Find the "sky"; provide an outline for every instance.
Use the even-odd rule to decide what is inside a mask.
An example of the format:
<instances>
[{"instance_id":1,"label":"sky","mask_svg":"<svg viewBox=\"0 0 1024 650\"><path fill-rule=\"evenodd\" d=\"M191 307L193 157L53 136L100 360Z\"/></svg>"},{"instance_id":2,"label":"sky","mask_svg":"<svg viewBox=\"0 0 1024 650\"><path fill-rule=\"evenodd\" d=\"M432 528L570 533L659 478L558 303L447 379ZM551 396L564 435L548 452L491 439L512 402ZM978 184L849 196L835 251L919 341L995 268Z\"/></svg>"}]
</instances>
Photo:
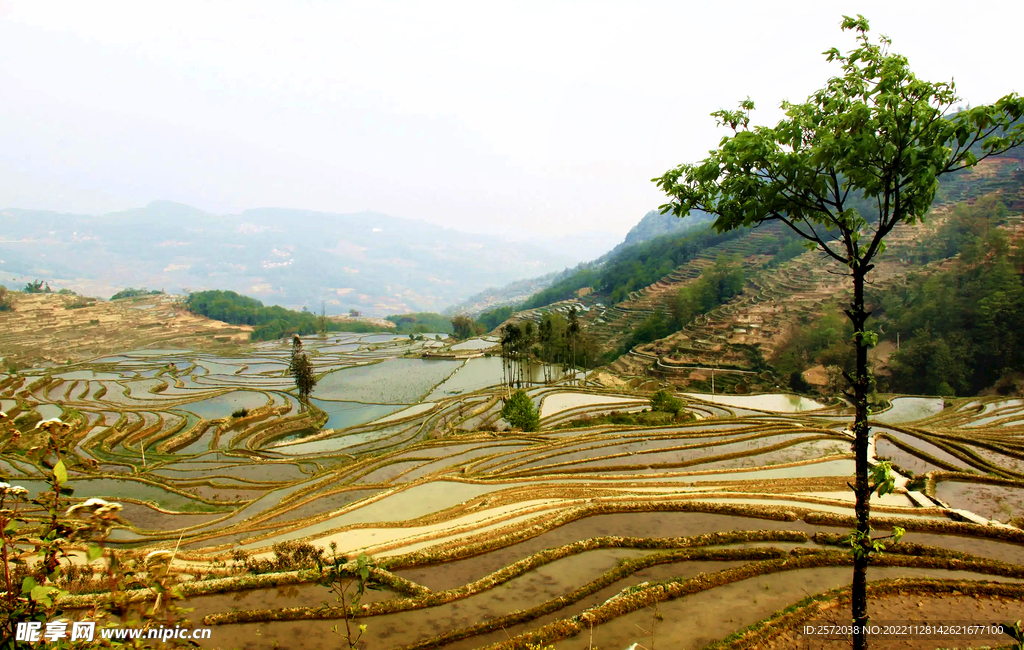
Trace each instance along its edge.
<instances>
[{"instance_id":1,"label":"sky","mask_svg":"<svg viewBox=\"0 0 1024 650\"><path fill-rule=\"evenodd\" d=\"M775 123L782 99L801 101L838 71L820 53L829 48L853 49L853 35L839 30L842 14L864 14L876 34L887 34L921 79L956 82L959 94L970 104L988 103L1011 91L1024 92L1018 38L1005 26L1022 24L1024 2L989 2L974 9L961 2L706 2L628 0L420 2L94 1L0 1L0 206L96 214L169 199L219 214L272 206L346 213L371 210L469 231L503 234L516 240L594 230L622 236L644 213L665 201L650 179L681 163L701 160L723 135L708 114L750 96L756 102L755 123Z\"/></svg>"}]
</instances>

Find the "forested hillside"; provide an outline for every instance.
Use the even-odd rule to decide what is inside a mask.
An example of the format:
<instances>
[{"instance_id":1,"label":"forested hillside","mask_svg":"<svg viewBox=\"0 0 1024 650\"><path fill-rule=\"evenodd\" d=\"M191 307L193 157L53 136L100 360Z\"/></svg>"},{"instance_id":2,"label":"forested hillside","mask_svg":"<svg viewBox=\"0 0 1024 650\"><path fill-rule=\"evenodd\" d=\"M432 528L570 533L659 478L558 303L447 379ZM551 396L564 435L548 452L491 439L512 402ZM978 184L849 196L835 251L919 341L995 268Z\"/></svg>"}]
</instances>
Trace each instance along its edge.
<instances>
[{"instance_id":1,"label":"forested hillside","mask_svg":"<svg viewBox=\"0 0 1024 650\"><path fill-rule=\"evenodd\" d=\"M721 367L720 388L749 390L763 382L768 389L778 384L797 390L828 390L829 379L850 363L849 327L841 310L846 297L845 272L814 253L806 253L802 241L783 228L735 231L721 236L704 227L688 233L666 236L622 251L600 267L583 269L533 297L515 318L537 321L564 301L591 307L581 318L585 331L602 345L605 363L624 355L612 368L626 376L651 369L699 389L708 378L700 367ZM958 174L944 181L932 212L923 225L899 227L890 238L871 292L874 321L883 343L874 357L881 389L928 394L974 394L1017 372L1024 372L1024 287L1024 255L1019 251L1020 215L1024 208L1024 173L1018 152L986 161L969 174ZM585 286L594 292L581 299L576 297Z\"/></svg>"},{"instance_id":2,"label":"forested hillside","mask_svg":"<svg viewBox=\"0 0 1024 650\"><path fill-rule=\"evenodd\" d=\"M338 322L304 311L289 310L279 306L266 306L259 300L230 291L210 290L190 294L182 303L189 311L216 320L236 325L248 325L254 327L251 337L255 340L271 340L294 334L304 335L322 331L337 331L360 332L387 331L381 327L359 322Z\"/></svg>"}]
</instances>

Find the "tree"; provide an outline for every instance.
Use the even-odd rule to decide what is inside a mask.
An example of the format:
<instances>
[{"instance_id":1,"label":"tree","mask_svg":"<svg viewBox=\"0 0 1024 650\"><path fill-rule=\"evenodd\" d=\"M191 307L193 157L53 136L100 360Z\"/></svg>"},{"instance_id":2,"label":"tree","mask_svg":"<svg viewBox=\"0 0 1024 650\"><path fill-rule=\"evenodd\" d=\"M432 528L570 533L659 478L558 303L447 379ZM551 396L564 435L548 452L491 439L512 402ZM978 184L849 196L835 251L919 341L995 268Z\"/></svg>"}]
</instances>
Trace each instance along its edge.
<instances>
[{"instance_id":1,"label":"tree","mask_svg":"<svg viewBox=\"0 0 1024 650\"><path fill-rule=\"evenodd\" d=\"M516 374L517 360L523 337L522 331L517 323L508 323L502 328L500 341L503 361L503 377L506 377L506 382L509 392L516 381Z\"/></svg>"},{"instance_id":2,"label":"tree","mask_svg":"<svg viewBox=\"0 0 1024 650\"><path fill-rule=\"evenodd\" d=\"M844 392L855 405L856 507L857 530L849 537L854 556L852 611L855 626L867 623L866 570L872 554L885 544L871 537L869 497L873 491L888 492L892 480L883 462L871 470L868 460L868 398L875 384L868 366L868 349L877 342L877 335L866 328L869 313L864 299L865 281L885 247L884 240L897 224L914 224L923 219L934 198L941 175L974 166L982 158L1002 152L1024 141L1024 125L1015 123L1024 113L1024 99L1013 93L994 103L950 113L958 100L953 83L931 83L916 78L905 57L889 52L890 39L869 40L867 19L844 17L841 28L857 32L857 48L844 55L835 47L825 53L828 62L839 62L843 71L801 104L781 103L786 115L775 127L750 127L750 114L755 105L748 97L736 111L720 110L711 115L732 131L703 162L678 166L653 181L671 198L661 209L682 218L697 209L713 214L718 232L774 221L782 222L824 255L847 268L853 284L853 297L846 313L854 328L855 372L843 374L851 390ZM866 636L855 634L854 648L867 648Z\"/></svg>"},{"instance_id":3,"label":"tree","mask_svg":"<svg viewBox=\"0 0 1024 650\"><path fill-rule=\"evenodd\" d=\"M571 306L568 312L566 335L571 359L571 368L573 381L575 382L576 370L576 358L577 340L579 336L581 328L578 317L578 312L575 306Z\"/></svg>"},{"instance_id":4,"label":"tree","mask_svg":"<svg viewBox=\"0 0 1024 650\"><path fill-rule=\"evenodd\" d=\"M523 431L534 431L538 428L540 419L539 414L530 397L525 390L519 389L512 393L511 397L506 400L501 411L501 416L513 427L519 428Z\"/></svg>"},{"instance_id":5,"label":"tree","mask_svg":"<svg viewBox=\"0 0 1024 650\"><path fill-rule=\"evenodd\" d=\"M677 417L684 405L682 401L674 396L667 390L661 389L654 393L650 400L650 406L652 411L659 411L669 413Z\"/></svg>"},{"instance_id":6,"label":"tree","mask_svg":"<svg viewBox=\"0 0 1024 650\"><path fill-rule=\"evenodd\" d=\"M299 392L299 397L301 401L306 402L317 382L313 366L307 355L303 351L301 340L298 335L293 336L291 357L289 365L289 372L294 379L296 387Z\"/></svg>"},{"instance_id":7,"label":"tree","mask_svg":"<svg viewBox=\"0 0 1024 650\"><path fill-rule=\"evenodd\" d=\"M463 314L459 314L450 319L453 329L453 336L457 339L467 339L474 335L476 328L476 324L472 318Z\"/></svg>"}]
</instances>

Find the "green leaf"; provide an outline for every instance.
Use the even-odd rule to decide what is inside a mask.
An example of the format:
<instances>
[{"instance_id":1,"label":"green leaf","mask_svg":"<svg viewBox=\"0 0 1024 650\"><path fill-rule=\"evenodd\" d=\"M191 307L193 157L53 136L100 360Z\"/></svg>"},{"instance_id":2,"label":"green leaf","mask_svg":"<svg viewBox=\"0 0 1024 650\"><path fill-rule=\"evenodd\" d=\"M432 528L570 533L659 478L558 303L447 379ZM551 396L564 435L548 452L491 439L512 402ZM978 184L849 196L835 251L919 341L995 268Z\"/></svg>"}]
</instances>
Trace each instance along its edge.
<instances>
[{"instance_id":1,"label":"green leaf","mask_svg":"<svg viewBox=\"0 0 1024 650\"><path fill-rule=\"evenodd\" d=\"M56 588L48 586L38 585L31 589L29 595L30 599L46 606L52 605L50 594L57 590Z\"/></svg>"},{"instance_id":2,"label":"green leaf","mask_svg":"<svg viewBox=\"0 0 1024 650\"><path fill-rule=\"evenodd\" d=\"M19 522L16 520L10 520L6 525L2 531L6 534L13 534L19 527Z\"/></svg>"},{"instance_id":3,"label":"green leaf","mask_svg":"<svg viewBox=\"0 0 1024 650\"><path fill-rule=\"evenodd\" d=\"M63 460L59 460L53 468L53 472L58 484L62 484L68 482L68 477L66 468Z\"/></svg>"},{"instance_id":4,"label":"green leaf","mask_svg":"<svg viewBox=\"0 0 1024 650\"><path fill-rule=\"evenodd\" d=\"M22 586L21 591L22 595L28 595L37 585L36 580L31 576L26 576L22 582Z\"/></svg>"},{"instance_id":5,"label":"green leaf","mask_svg":"<svg viewBox=\"0 0 1024 650\"><path fill-rule=\"evenodd\" d=\"M894 488L895 478L892 472L890 461L883 461L874 466L871 471L871 480L876 486L877 492L880 497L892 492Z\"/></svg>"},{"instance_id":6,"label":"green leaf","mask_svg":"<svg viewBox=\"0 0 1024 650\"><path fill-rule=\"evenodd\" d=\"M90 563L102 556L103 552L103 548L98 545L94 544L89 544L87 551L87 558Z\"/></svg>"}]
</instances>

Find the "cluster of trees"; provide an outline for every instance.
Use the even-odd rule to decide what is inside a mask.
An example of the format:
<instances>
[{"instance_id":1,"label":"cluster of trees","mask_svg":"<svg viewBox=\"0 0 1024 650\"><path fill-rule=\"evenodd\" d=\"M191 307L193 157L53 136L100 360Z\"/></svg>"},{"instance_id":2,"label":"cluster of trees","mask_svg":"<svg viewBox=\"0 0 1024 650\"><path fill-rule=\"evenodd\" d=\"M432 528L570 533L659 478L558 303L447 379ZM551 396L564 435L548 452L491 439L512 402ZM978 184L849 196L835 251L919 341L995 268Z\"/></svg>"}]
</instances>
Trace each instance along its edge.
<instances>
[{"instance_id":1,"label":"cluster of trees","mask_svg":"<svg viewBox=\"0 0 1024 650\"><path fill-rule=\"evenodd\" d=\"M450 317L431 312L420 312L387 316L386 319L396 324L396 333L403 334L413 334L436 333L452 334L454 330Z\"/></svg>"},{"instance_id":2,"label":"cluster of trees","mask_svg":"<svg viewBox=\"0 0 1024 650\"><path fill-rule=\"evenodd\" d=\"M28 282L22 290L23 293L51 293L51 289L46 281L38 280Z\"/></svg>"},{"instance_id":3,"label":"cluster of trees","mask_svg":"<svg viewBox=\"0 0 1024 650\"><path fill-rule=\"evenodd\" d=\"M159 295L164 293L163 290L148 290L144 287L139 289L129 287L114 294L110 299L112 301L127 298L131 298L152 295Z\"/></svg>"},{"instance_id":4,"label":"cluster of trees","mask_svg":"<svg viewBox=\"0 0 1024 650\"><path fill-rule=\"evenodd\" d=\"M504 381L510 387L521 387L532 382L532 368L534 363L540 362L545 364L544 382L554 380L548 375L549 365L561 365L563 373L593 366L600 362L600 347L596 340L582 329L576 309L571 307L566 317L557 312L545 314L538 327L531 321L509 323L501 328L501 347L504 364Z\"/></svg>"},{"instance_id":5,"label":"cluster of trees","mask_svg":"<svg viewBox=\"0 0 1024 650\"><path fill-rule=\"evenodd\" d=\"M362 322L337 322L321 318L305 310L297 311L278 306L266 306L259 300L239 294L233 291L211 290L191 293L184 301L184 306L194 313L235 325L249 325L255 328L251 336L252 340L273 340L292 335L308 335L323 331L368 332L389 331L385 328Z\"/></svg>"},{"instance_id":6,"label":"cluster of trees","mask_svg":"<svg viewBox=\"0 0 1024 650\"><path fill-rule=\"evenodd\" d=\"M811 388L803 378L803 372L815 364L821 364L827 368L836 367L848 372L853 372L855 365L855 352L853 342L853 328L848 320L835 313L828 313L814 318L812 323L809 318L804 318L783 345L778 348L771 362L777 374L787 380L790 388L799 392L805 392Z\"/></svg>"},{"instance_id":7,"label":"cluster of trees","mask_svg":"<svg viewBox=\"0 0 1024 650\"><path fill-rule=\"evenodd\" d=\"M13 304L11 292L4 286L0 285L0 312L8 311L12 310L12 306Z\"/></svg>"},{"instance_id":8,"label":"cluster of trees","mask_svg":"<svg viewBox=\"0 0 1024 650\"><path fill-rule=\"evenodd\" d=\"M697 280L681 288L673 302L669 314L657 311L642 322L626 339L618 351L609 352L609 358L626 352L634 346L655 341L679 330L691 322L698 316L728 301L742 292L746 282L745 271L737 258L719 257L711 268L705 269Z\"/></svg>"},{"instance_id":9,"label":"cluster of trees","mask_svg":"<svg viewBox=\"0 0 1024 650\"><path fill-rule=\"evenodd\" d=\"M483 328L486 333L496 328L513 314L515 310L514 306L509 305L494 308L484 312L478 316L477 321Z\"/></svg>"},{"instance_id":10,"label":"cluster of trees","mask_svg":"<svg viewBox=\"0 0 1024 650\"><path fill-rule=\"evenodd\" d=\"M879 377L881 387L894 392L953 396L974 394L992 385L1007 372L1024 370L1024 332L1018 324L1024 321L1024 251L1013 248L1004 231L997 227L1006 221L1006 207L998 197L985 197L972 204L958 203L933 237L925 239L915 249L900 253L922 263L960 256L951 269L908 276L904 283L868 291L866 299L874 316L868 326L879 331L882 338L900 345L889 359L890 378ZM851 373L856 366L852 324L834 312L806 319L774 356L771 363L780 376L789 378L789 387L799 391L808 390L801 373L814 364Z\"/></svg>"},{"instance_id":11,"label":"cluster of trees","mask_svg":"<svg viewBox=\"0 0 1024 650\"><path fill-rule=\"evenodd\" d=\"M1024 275L1024 250L1011 248L1003 231L991 230L965 242L959 260L951 269L930 275L909 278L905 286L898 286L881 295L881 325L889 339L901 335L900 349L890 357L892 391L920 394L953 395L973 394L994 384L1005 373L1024 370Z\"/></svg>"},{"instance_id":12,"label":"cluster of trees","mask_svg":"<svg viewBox=\"0 0 1024 650\"><path fill-rule=\"evenodd\" d=\"M668 235L623 249L601 266L587 266L532 297L524 304L522 308L534 308L572 297L576 291L584 287L589 287L608 296L614 304L628 298L629 293L646 287L695 257L704 249L737 237L744 233L739 231L719 233L710 228L694 228L680 235Z\"/></svg>"},{"instance_id":13,"label":"cluster of trees","mask_svg":"<svg viewBox=\"0 0 1024 650\"><path fill-rule=\"evenodd\" d=\"M973 203L962 202L953 205L946 221L937 229L935 237L923 239L906 256L912 261L923 264L960 255L967 261L976 261L988 254L990 249L989 236L999 226L1006 223L1007 209L1000 196L990 195L979 199ZM1024 185L1024 177L1017 186Z\"/></svg>"}]
</instances>

